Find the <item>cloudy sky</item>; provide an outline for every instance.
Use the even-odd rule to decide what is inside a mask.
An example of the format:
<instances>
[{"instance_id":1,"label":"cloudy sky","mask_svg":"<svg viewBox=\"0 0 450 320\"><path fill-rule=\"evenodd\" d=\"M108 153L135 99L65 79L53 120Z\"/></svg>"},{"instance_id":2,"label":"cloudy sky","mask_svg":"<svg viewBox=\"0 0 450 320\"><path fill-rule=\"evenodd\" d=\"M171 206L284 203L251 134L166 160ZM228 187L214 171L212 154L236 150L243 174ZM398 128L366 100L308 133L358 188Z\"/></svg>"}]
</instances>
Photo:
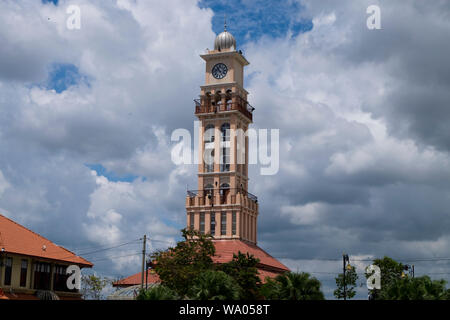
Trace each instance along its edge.
<instances>
[{"instance_id":1,"label":"cloudy sky","mask_svg":"<svg viewBox=\"0 0 450 320\"><path fill-rule=\"evenodd\" d=\"M450 257L450 41L450 3L446 1L334 1L292 0L283 2L262 0L73 1L5 0L0 3L0 211L5 215L94 262L96 274L117 277L133 274L140 270L139 239L145 233L150 239L149 250L166 247L179 238L179 231L185 224L185 202L186 186L196 189L196 167L192 165L175 166L171 160L171 132L178 127L193 131L194 109L192 99L197 97L204 80L204 63L199 54L212 47L215 35L222 31L225 13L229 31L236 36L237 44L251 64L247 67L245 80L250 102L255 108L253 128L280 129L280 171L274 176L261 176L258 164L250 168L250 191L260 197L259 245L295 271L309 271L322 281L328 297L332 294L334 275L340 271L342 252L348 253L360 273L368 262L356 260L387 255L415 265L416 274L431 274L435 278L450 278L450 260L414 261L420 259ZM381 8L381 30L368 30L366 7L374 4ZM81 8L81 30L68 30L66 9L73 4ZM358 297L365 298L366 290L361 286Z\"/></svg>"}]
</instances>

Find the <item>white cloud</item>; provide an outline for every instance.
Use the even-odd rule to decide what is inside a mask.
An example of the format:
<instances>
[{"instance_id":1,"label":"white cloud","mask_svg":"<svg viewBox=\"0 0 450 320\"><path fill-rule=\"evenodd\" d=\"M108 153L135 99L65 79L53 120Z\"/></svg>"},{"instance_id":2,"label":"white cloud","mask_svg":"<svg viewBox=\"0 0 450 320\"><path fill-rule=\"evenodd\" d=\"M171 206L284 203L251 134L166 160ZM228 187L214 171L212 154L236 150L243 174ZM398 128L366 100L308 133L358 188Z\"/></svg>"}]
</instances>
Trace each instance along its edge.
<instances>
[{"instance_id":1,"label":"white cloud","mask_svg":"<svg viewBox=\"0 0 450 320\"><path fill-rule=\"evenodd\" d=\"M273 38L265 36L255 42L248 41L243 49L250 63L246 86L250 94L250 103L255 106L255 128L280 128L280 170L278 176L262 177L251 167L250 191L260 196L259 237L272 255L291 258L340 255L344 248L351 254L365 255L429 253L443 254L448 246L449 170L447 104L448 49L446 36L449 24L440 13L447 9L443 3L406 5L382 2L383 32L371 33L365 28L366 8L372 1L304 1L304 15L315 21L313 30L293 38ZM198 55L213 44L214 34L211 29L212 10L199 8L195 0L145 1L76 1L82 11L82 30L65 29L65 7L73 1L61 1L57 7L32 0L0 2L0 37L5 45L0 47L0 152L0 205L13 218L63 245L90 246L137 238L146 233L162 241L172 241L178 234L177 229L185 225L184 203L185 187L196 183L196 166L175 166L171 163L169 133L176 127L192 128L193 113L192 98L198 95L203 79L204 64ZM46 82L51 63L73 63L88 80L59 93L37 85ZM131 273L138 258L131 256L98 263L97 267L108 272ZM132 182L112 181L91 172L84 164L98 163L117 174L140 176ZM421 21L421 28L411 28L412 21ZM125 255L133 251L122 249L113 255Z\"/></svg>"}]
</instances>

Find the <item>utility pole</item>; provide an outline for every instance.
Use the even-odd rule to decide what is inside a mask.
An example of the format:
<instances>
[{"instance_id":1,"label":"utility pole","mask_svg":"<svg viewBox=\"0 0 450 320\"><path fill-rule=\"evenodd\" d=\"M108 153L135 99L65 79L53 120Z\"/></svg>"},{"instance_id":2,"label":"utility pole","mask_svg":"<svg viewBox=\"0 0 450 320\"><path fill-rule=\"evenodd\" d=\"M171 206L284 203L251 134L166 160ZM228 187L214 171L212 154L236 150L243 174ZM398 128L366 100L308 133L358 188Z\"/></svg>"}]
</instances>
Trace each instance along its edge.
<instances>
[{"instance_id":1,"label":"utility pole","mask_svg":"<svg viewBox=\"0 0 450 320\"><path fill-rule=\"evenodd\" d=\"M143 243L142 260L142 264L141 281L141 289L143 289L144 285L144 274L145 264L146 246L146 235L144 235L143 239Z\"/></svg>"}]
</instances>

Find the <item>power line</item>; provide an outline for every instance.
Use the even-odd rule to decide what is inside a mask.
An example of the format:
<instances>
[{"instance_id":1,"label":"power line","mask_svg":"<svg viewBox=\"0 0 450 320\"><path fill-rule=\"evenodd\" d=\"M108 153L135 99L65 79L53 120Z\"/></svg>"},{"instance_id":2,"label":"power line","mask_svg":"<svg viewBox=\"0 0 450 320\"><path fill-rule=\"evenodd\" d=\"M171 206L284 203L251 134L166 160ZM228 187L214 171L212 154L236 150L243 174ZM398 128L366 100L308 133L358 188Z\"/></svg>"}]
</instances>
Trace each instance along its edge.
<instances>
[{"instance_id":1,"label":"power line","mask_svg":"<svg viewBox=\"0 0 450 320\"><path fill-rule=\"evenodd\" d=\"M77 254L77 256L85 255L89 255L91 254L109 250L117 248L134 243L138 241L140 241L140 239L136 239L136 240L131 241L120 244L115 246L107 247L100 249L94 251L81 253ZM58 258L60 259L71 258L72 256L71 254L70 256L60 257Z\"/></svg>"},{"instance_id":2,"label":"power line","mask_svg":"<svg viewBox=\"0 0 450 320\"><path fill-rule=\"evenodd\" d=\"M450 257L437 257L435 258L407 258L403 259L395 258L390 258L392 259L401 262L419 262L440 261L450 261ZM295 260L314 261L335 261L337 262L342 260L343 259L335 258L301 258L302 259L297 259ZM362 262L373 261L378 259L382 259L383 258L378 258L352 259L350 255L350 260L354 262Z\"/></svg>"},{"instance_id":3,"label":"power line","mask_svg":"<svg viewBox=\"0 0 450 320\"><path fill-rule=\"evenodd\" d=\"M140 255L143 253L141 252L135 252L135 253L124 255L108 257L98 259L94 259L91 261L95 262L108 260L113 259L127 257L133 256Z\"/></svg>"},{"instance_id":4,"label":"power line","mask_svg":"<svg viewBox=\"0 0 450 320\"><path fill-rule=\"evenodd\" d=\"M94 253L100 252L117 248L140 241L140 239L137 239L132 241L120 244L116 246L107 247L102 249L97 250L89 252L81 253L78 255L88 255Z\"/></svg>"},{"instance_id":5,"label":"power line","mask_svg":"<svg viewBox=\"0 0 450 320\"><path fill-rule=\"evenodd\" d=\"M107 246L111 246L118 245L124 243L123 241L131 242L134 241L139 241L142 239L135 239L131 240L123 240L119 242L115 242L110 244L97 245L88 247L84 247L72 248L69 250L74 252L77 251L81 251L95 249L102 248Z\"/></svg>"}]
</instances>

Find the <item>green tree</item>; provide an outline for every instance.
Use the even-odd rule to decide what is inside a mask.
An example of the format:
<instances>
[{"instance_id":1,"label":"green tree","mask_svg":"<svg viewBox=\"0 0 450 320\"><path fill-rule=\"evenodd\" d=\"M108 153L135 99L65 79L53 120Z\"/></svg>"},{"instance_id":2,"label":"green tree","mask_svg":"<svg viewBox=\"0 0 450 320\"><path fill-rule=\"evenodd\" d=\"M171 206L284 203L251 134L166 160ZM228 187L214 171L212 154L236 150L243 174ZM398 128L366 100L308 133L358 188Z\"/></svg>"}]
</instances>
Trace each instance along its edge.
<instances>
[{"instance_id":1,"label":"green tree","mask_svg":"<svg viewBox=\"0 0 450 320\"><path fill-rule=\"evenodd\" d=\"M244 254L240 252L239 251L237 255L233 253L233 260L227 263L220 265L219 269L223 271L234 279L241 289L240 298L246 300L253 300L257 298L259 294L259 290L261 283L258 273L257 264L259 263L259 259L256 258L248 253Z\"/></svg>"},{"instance_id":2,"label":"green tree","mask_svg":"<svg viewBox=\"0 0 450 320\"><path fill-rule=\"evenodd\" d=\"M405 265L402 264L388 257L384 257L383 259L374 259L373 264L381 268L381 289L376 289L369 291L373 298L377 300L445 300L450 299L450 290L446 288L446 280L433 280L427 275L419 277L412 277L404 273Z\"/></svg>"},{"instance_id":3,"label":"green tree","mask_svg":"<svg viewBox=\"0 0 450 320\"><path fill-rule=\"evenodd\" d=\"M356 293L355 289L356 285L356 282L358 278L355 267L353 266L347 265L350 266L346 271L345 276L345 283L346 287L345 294L344 296L344 274L342 273L338 275L335 279L337 287L338 288L334 290L334 296L338 299L343 299L345 295L347 297L346 298L350 299L354 297Z\"/></svg>"},{"instance_id":4,"label":"green tree","mask_svg":"<svg viewBox=\"0 0 450 320\"><path fill-rule=\"evenodd\" d=\"M266 281L261 287L260 291L260 295L266 299L267 300L279 300L281 289L281 283L272 278L266 277Z\"/></svg>"},{"instance_id":5,"label":"green tree","mask_svg":"<svg viewBox=\"0 0 450 320\"><path fill-rule=\"evenodd\" d=\"M289 272L278 276L273 280L267 279L267 283L263 287L261 292L262 292L266 299L289 300L324 300L324 296L321 290L321 282L307 273L297 273Z\"/></svg>"},{"instance_id":6,"label":"green tree","mask_svg":"<svg viewBox=\"0 0 450 320\"><path fill-rule=\"evenodd\" d=\"M81 280L81 292L84 299L99 300L104 298L102 292L105 287L109 285L112 281L105 277L99 277L95 275L82 275Z\"/></svg>"},{"instance_id":7,"label":"green tree","mask_svg":"<svg viewBox=\"0 0 450 320\"><path fill-rule=\"evenodd\" d=\"M399 279L401 279L402 274L404 270L405 265L402 264L386 256L381 259L374 259L372 264L379 267L381 271L381 289L377 289L369 290L369 294L376 300L384 300L388 299L387 293L387 289L392 285ZM367 278L371 275L366 275Z\"/></svg>"},{"instance_id":8,"label":"green tree","mask_svg":"<svg viewBox=\"0 0 450 320\"><path fill-rule=\"evenodd\" d=\"M188 296L193 299L200 300L236 300L240 298L241 289L233 278L222 271L216 271L210 270L201 274L195 279L191 288L190 288Z\"/></svg>"},{"instance_id":9,"label":"green tree","mask_svg":"<svg viewBox=\"0 0 450 320\"><path fill-rule=\"evenodd\" d=\"M136 300L177 300L180 298L179 297L176 292L169 288L163 285L158 284L148 289L146 289L140 290L139 294L137 295Z\"/></svg>"},{"instance_id":10,"label":"green tree","mask_svg":"<svg viewBox=\"0 0 450 320\"><path fill-rule=\"evenodd\" d=\"M407 276L402 278L401 278L394 281L387 287L383 295L383 298L389 300L444 300L448 299L448 291L445 286L447 281L443 280L433 280L428 276L423 276L414 278Z\"/></svg>"},{"instance_id":11,"label":"green tree","mask_svg":"<svg viewBox=\"0 0 450 320\"><path fill-rule=\"evenodd\" d=\"M176 246L165 251L160 251L152 255L154 262L154 268L160 279L162 284L175 291L181 296L185 296L192 285L194 280L201 274L206 271L213 269L213 262L212 257L216 251L210 235L206 235L202 234L197 231L188 229L183 229L182 234L184 241L178 242Z\"/></svg>"}]
</instances>

